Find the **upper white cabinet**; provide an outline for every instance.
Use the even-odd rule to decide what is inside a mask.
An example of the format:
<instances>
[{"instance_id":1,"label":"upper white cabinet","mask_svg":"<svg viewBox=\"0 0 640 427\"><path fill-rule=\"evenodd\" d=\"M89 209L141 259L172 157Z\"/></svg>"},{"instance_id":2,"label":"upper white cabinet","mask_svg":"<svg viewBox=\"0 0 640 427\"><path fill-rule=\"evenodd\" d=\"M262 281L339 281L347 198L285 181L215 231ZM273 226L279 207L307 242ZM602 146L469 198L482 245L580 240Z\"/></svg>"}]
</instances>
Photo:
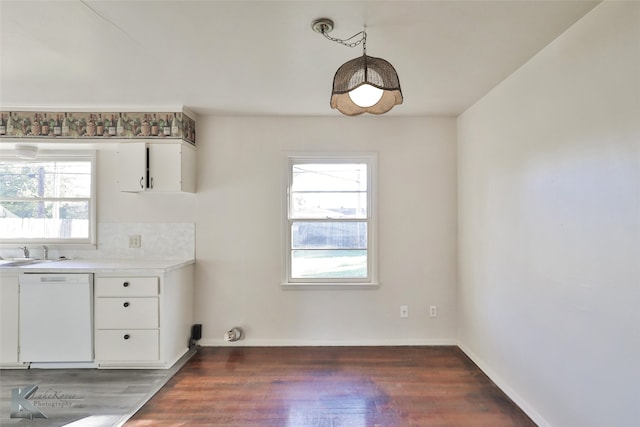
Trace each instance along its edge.
<instances>
[{"instance_id":1,"label":"upper white cabinet","mask_svg":"<svg viewBox=\"0 0 640 427\"><path fill-rule=\"evenodd\" d=\"M150 188L155 191L190 192L195 192L195 149L189 144L184 142L177 144L163 144L161 143L149 144Z\"/></svg>"},{"instance_id":2,"label":"upper white cabinet","mask_svg":"<svg viewBox=\"0 0 640 427\"><path fill-rule=\"evenodd\" d=\"M120 191L133 192L153 191L158 192L195 192L195 175L196 153L195 148L186 142L127 142L118 144L118 183Z\"/></svg>"},{"instance_id":3,"label":"upper white cabinet","mask_svg":"<svg viewBox=\"0 0 640 427\"><path fill-rule=\"evenodd\" d=\"M134 143L122 143L118 145L117 157L118 171L118 184L120 191L131 192L136 192L145 191L148 186L147 153L147 144L143 142L138 142Z\"/></svg>"}]
</instances>

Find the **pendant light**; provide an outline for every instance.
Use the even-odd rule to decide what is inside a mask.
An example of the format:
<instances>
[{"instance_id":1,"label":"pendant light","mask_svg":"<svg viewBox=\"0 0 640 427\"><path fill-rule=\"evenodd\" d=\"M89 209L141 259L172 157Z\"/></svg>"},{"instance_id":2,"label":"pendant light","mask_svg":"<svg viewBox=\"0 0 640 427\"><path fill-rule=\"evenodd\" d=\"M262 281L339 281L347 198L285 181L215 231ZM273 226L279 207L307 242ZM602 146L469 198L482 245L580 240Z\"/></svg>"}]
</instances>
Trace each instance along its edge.
<instances>
[{"instance_id":1,"label":"pendant light","mask_svg":"<svg viewBox=\"0 0 640 427\"><path fill-rule=\"evenodd\" d=\"M332 94L330 104L332 108L337 109L342 113L349 116L359 115L363 113L382 114L390 110L396 105L402 104L403 98L397 73L392 65L384 59L368 56L366 50L366 42L367 34L364 30L347 39L339 39L331 37L327 34L334 28L333 20L322 18L312 22L312 29L330 40L349 47L353 47L363 44L363 55L347 62L339 67L334 77ZM354 41L357 37L361 37Z\"/></svg>"}]
</instances>

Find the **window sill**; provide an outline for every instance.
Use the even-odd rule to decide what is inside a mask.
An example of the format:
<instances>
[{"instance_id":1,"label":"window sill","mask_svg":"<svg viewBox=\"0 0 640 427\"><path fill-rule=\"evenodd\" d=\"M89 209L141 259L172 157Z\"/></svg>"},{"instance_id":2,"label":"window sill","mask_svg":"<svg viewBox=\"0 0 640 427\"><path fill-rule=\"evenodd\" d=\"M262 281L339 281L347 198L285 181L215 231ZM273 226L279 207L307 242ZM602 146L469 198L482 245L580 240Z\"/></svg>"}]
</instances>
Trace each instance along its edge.
<instances>
[{"instance_id":1,"label":"window sill","mask_svg":"<svg viewBox=\"0 0 640 427\"><path fill-rule=\"evenodd\" d=\"M380 283L359 283L355 282L339 283L328 283L310 282L308 283L300 282L294 283L281 283L281 288L284 290L374 290L380 288Z\"/></svg>"},{"instance_id":2,"label":"window sill","mask_svg":"<svg viewBox=\"0 0 640 427\"><path fill-rule=\"evenodd\" d=\"M31 249L38 250L43 245L49 246L52 249L56 248L68 250L86 250L97 249L97 244L88 242L74 242L50 241L22 239L8 239L0 241L0 249L9 248L15 248L16 244L28 246L31 251Z\"/></svg>"}]
</instances>

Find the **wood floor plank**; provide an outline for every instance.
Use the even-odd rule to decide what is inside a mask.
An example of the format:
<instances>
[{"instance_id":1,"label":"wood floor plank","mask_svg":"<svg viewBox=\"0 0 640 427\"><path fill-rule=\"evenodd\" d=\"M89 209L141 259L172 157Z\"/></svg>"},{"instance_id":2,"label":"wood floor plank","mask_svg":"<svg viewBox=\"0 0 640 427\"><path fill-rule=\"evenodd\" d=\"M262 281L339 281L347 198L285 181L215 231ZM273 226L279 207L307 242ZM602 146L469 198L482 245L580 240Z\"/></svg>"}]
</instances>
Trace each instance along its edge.
<instances>
[{"instance_id":1,"label":"wood floor plank","mask_svg":"<svg viewBox=\"0 0 640 427\"><path fill-rule=\"evenodd\" d=\"M127 427L159 426L326 427L346 426L357 427L403 427L407 426L436 427L529 427L535 425L457 346L437 347L367 347L203 348L136 414L126 423Z\"/></svg>"},{"instance_id":2,"label":"wood floor plank","mask_svg":"<svg viewBox=\"0 0 640 427\"><path fill-rule=\"evenodd\" d=\"M93 416L101 416L102 422L94 425L112 426L115 421L135 410L137 403L148 398L149 392L165 381L168 374L166 370L141 370L134 372L126 370L64 369L0 370L0 426L60 427ZM38 389L28 400L48 417L44 419L28 420L10 417L12 393L12 389L24 387L31 384L37 385ZM90 425L86 421L84 425Z\"/></svg>"}]
</instances>

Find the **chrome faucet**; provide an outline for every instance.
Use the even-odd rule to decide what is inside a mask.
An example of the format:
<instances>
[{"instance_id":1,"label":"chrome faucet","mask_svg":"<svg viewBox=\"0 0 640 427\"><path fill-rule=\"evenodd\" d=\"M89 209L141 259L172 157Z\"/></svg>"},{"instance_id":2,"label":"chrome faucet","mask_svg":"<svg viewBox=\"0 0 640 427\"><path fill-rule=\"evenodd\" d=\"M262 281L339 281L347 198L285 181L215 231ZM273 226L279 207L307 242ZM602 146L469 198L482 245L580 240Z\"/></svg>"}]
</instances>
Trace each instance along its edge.
<instances>
[{"instance_id":1,"label":"chrome faucet","mask_svg":"<svg viewBox=\"0 0 640 427\"><path fill-rule=\"evenodd\" d=\"M48 260L48 247L45 245L42 246L43 252L43 258L44 260Z\"/></svg>"},{"instance_id":2,"label":"chrome faucet","mask_svg":"<svg viewBox=\"0 0 640 427\"><path fill-rule=\"evenodd\" d=\"M29 254L29 250L26 246L18 248L21 249L23 251L24 257L25 258L29 258L30 252Z\"/></svg>"}]
</instances>

